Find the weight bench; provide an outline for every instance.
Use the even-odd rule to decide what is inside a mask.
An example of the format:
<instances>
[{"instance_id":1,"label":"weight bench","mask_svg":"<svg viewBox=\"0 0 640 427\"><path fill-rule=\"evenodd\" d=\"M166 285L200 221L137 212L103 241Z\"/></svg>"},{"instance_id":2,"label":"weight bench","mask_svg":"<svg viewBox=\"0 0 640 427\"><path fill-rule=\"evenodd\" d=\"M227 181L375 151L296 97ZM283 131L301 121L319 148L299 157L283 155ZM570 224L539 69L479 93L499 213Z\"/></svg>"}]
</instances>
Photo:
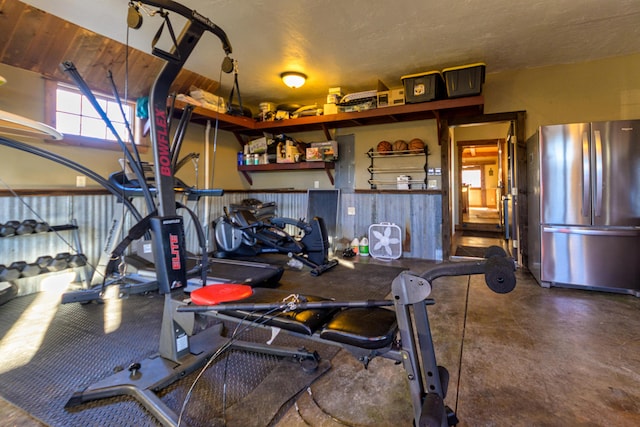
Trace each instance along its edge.
<instances>
[{"instance_id":1,"label":"weight bench","mask_svg":"<svg viewBox=\"0 0 640 427\"><path fill-rule=\"evenodd\" d=\"M290 349L269 345L281 330L296 336L341 347L350 352L366 367L373 358L380 356L403 364L409 384L416 426L441 427L456 425L458 421L456 415L445 403L449 374L445 368L437 365L426 307L435 303L430 297L432 281L439 277L478 274L484 274L487 285L497 293L508 293L515 288L514 262L499 248L490 248L486 260L439 264L420 275L407 271L401 273L391 282L392 300L340 302L312 296L293 295L273 289L239 288L228 290L216 290L216 284L191 293L192 305L177 308L178 312L204 313L233 322L248 322L259 327L272 328L272 337L268 343L233 342L234 347L257 352L293 357L301 362L303 369L315 369L319 360L318 354L302 349ZM385 307L393 306L393 310Z\"/></svg>"},{"instance_id":2,"label":"weight bench","mask_svg":"<svg viewBox=\"0 0 640 427\"><path fill-rule=\"evenodd\" d=\"M268 342L272 342L281 330L298 337L340 346L346 349L366 366L373 357L391 352L397 348L396 337L398 327L395 311L383 307L394 305L391 300L352 302L339 302L314 296L300 296L275 289L253 288L251 295L243 299L239 303L214 306L218 301L217 285L211 285L197 290L191 293L192 306L178 308L178 312L206 312L210 315L236 323L241 322L272 330L272 337ZM266 344L242 342L241 347L246 350L274 354L283 354L283 349ZM315 353L304 350L298 350L286 355L295 357L304 363L304 368L308 369L319 361ZM400 362L400 356L392 353L387 356ZM265 311L274 311L266 316ZM230 285L240 287L245 285Z\"/></svg>"}]
</instances>

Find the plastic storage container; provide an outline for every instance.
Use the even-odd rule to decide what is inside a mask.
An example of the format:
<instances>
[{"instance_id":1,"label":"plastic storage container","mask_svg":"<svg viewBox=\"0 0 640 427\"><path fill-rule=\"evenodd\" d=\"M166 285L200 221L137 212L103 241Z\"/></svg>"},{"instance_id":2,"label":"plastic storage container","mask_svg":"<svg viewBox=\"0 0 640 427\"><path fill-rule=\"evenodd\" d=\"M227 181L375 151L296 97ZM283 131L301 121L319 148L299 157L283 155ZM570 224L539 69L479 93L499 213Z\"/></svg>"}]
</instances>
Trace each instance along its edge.
<instances>
[{"instance_id":1,"label":"plastic storage container","mask_svg":"<svg viewBox=\"0 0 640 427\"><path fill-rule=\"evenodd\" d=\"M396 259L400 257L402 253L402 249L401 230L399 226L395 224L383 222L384 223L374 224L370 225L368 233L369 235L369 252L370 256L376 259L389 260Z\"/></svg>"},{"instance_id":2,"label":"plastic storage container","mask_svg":"<svg viewBox=\"0 0 640 427\"><path fill-rule=\"evenodd\" d=\"M447 68L442 71L446 82L447 97L451 98L480 95L482 92L482 88L485 78L485 71L486 65L483 63L476 63L476 64Z\"/></svg>"},{"instance_id":3,"label":"plastic storage container","mask_svg":"<svg viewBox=\"0 0 640 427\"><path fill-rule=\"evenodd\" d=\"M428 72L403 76L401 78L404 86L405 98L405 103L418 103L441 99L446 96L444 81L442 75L439 71L432 71Z\"/></svg>"}]
</instances>

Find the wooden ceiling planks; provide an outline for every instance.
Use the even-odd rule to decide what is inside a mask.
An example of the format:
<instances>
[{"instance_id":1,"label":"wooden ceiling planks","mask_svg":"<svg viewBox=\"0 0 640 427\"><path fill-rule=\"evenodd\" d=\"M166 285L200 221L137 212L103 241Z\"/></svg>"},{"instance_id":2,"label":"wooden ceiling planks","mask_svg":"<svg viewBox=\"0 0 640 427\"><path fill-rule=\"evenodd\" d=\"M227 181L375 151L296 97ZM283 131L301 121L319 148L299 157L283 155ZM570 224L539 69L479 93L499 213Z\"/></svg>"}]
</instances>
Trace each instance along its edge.
<instances>
[{"instance_id":1,"label":"wooden ceiling planks","mask_svg":"<svg viewBox=\"0 0 640 427\"><path fill-rule=\"evenodd\" d=\"M128 78L128 99L134 99L148 94L155 78L164 64L163 60L133 48L80 27L16 0L0 0L0 62L5 64L39 73L47 78L61 81L72 82L59 67L63 61L71 61L87 83L93 90L105 93L112 93L111 84L107 77L110 70L121 96L124 96L126 78ZM193 85L213 93L218 89L219 83L183 68L170 89L178 93L189 93L189 87Z\"/></svg>"}]
</instances>

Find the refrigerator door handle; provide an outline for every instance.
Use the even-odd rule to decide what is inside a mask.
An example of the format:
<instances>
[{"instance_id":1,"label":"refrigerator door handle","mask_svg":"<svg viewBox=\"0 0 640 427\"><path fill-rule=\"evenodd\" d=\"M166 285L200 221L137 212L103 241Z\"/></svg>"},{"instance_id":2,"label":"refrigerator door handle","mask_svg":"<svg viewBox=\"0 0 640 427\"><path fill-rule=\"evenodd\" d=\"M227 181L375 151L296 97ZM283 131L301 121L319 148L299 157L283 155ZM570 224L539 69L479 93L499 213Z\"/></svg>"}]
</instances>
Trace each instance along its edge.
<instances>
[{"instance_id":1,"label":"refrigerator door handle","mask_svg":"<svg viewBox=\"0 0 640 427\"><path fill-rule=\"evenodd\" d=\"M582 145L582 176L583 181L582 184L582 213L583 217L588 217L591 215L590 208L591 189L590 184L590 164L589 141L589 136L587 132L583 132Z\"/></svg>"},{"instance_id":2,"label":"refrigerator door handle","mask_svg":"<svg viewBox=\"0 0 640 427\"><path fill-rule=\"evenodd\" d=\"M640 227L632 227L624 229L587 228L573 227L549 226L543 226L542 228L543 232L554 233L572 234L591 235L623 236L640 236Z\"/></svg>"},{"instance_id":3,"label":"refrigerator door handle","mask_svg":"<svg viewBox=\"0 0 640 427\"><path fill-rule=\"evenodd\" d=\"M603 170L602 147L602 141L601 134L599 130L594 130L595 144L595 157L596 161L595 174L595 179L596 183L594 191L595 201L594 216L598 217L601 216L602 210L603 177Z\"/></svg>"}]
</instances>

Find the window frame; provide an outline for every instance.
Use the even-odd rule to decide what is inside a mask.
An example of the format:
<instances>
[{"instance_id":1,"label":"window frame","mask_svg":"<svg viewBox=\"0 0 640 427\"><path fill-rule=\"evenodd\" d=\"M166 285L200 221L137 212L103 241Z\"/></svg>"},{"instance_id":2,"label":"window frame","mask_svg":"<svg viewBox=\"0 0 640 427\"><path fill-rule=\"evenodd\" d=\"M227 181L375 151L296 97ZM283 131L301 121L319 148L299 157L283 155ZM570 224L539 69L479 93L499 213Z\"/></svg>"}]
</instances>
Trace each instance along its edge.
<instances>
[{"instance_id":1,"label":"window frame","mask_svg":"<svg viewBox=\"0 0 640 427\"><path fill-rule=\"evenodd\" d=\"M81 91L69 84L64 82L45 78L45 123L57 129L57 122L56 118L57 108L57 90L60 86L64 86L68 87L72 90L76 90L82 95ZM111 140L78 135L67 134L63 133L63 139L55 142L59 144L111 150L122 150L120 144L115 140ZM148 138L144 138L142 133L143 123L134 112L133 123L129 124L133 126L134 139L137 149L142 153L146 153L150 146ZM107 98L113 101L114 97L111 95L96 92L95 95L99 97ZM122 101L131 105L135 109L135 102L124 100ZM126 145L131 149L131 143L127 141Z\"/></svg>"}]
</instances>

